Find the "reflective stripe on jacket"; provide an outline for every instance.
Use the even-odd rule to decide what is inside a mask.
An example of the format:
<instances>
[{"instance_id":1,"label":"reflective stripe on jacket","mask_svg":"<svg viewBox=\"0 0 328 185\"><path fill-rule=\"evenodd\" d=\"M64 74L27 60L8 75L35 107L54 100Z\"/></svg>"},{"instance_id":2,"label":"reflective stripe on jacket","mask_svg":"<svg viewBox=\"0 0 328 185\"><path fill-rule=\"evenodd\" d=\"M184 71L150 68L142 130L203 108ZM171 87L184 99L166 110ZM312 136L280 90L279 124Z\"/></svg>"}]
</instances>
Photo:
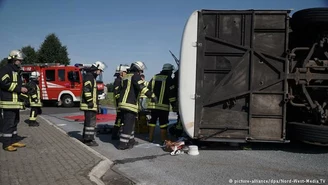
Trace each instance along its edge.
<instances>
[{"instance_id":1,"label":"reflective stripe on jacket","mask_svg":"<svg viewBox=\"0 0 328 185\"><path fill-rule=\"evenodd\" d=\"M154 104L156 103L149 101L148 104L147 108L150 109L155 109L159 110L170 111L170 104L171 104L176 101L176 98L174 94L175 88L174 84L173 83L173 79L165 73L161 72L160 74L155 75L149 83L148 88L152 90L158 99L158 103Z\"/></svg>"},{"instance_id":2,"label":"reflective stripe on jacket","mask_svg":"<svg viewBox=\"0 0 328 185\"><path fill-rule=\"evenodd\" d=\"M30 106L33 107L42 107L41 99L40 94L40 89L37 83L36 83L32 81L31 81L26 85L28 86L28 90L30 91L28 91Z\"/></svg>"},{"instance_id":3,"label":"reflective stripe on jacket","mask_svg":"<svg viewBox=\"0 0 328 185\"><path fill-rule=\"evenodd\" d=\"M0 69L0 86L1 90L0 95L0 108L5 109L24 109L23 102L21 102L19 97L22 85L22 81L21 77L19 73L19 69L16 65L9 63L7 65Z\"/></svg>"},{"instance_id":4,"label":"reflective stripe on jacket","mask_svg":"<svg viewBox=\"0 0 328 185\"><path fill-rule=\"evenodd\" d=\"M141 93L140 96L140 98L146 98L147 96L143 93ZM148 87L149 82L145 81L144 82L144 86Z\"/></svg>"},{"instance_id":5,"label":"reflective stripe on jacket","mask_svg":"<svg viewBox=\"0 0 328 185\"><path fill-rule=\"evenodd\" d=\"M113 94L116 107L117 109L118 107L118 100L120 96L121 87L121 83L122 79L119 75L115 80L113 85L114 87Z\"/></svg>"},{"instance_id":6,"label":"reflective stripe on jacket","mask_svg":"<svg viewBox=\"0 0 328 185\"><path fill-rule=\"evenodd\" d=\"M123 77L122 80L121 86L122 88L118 105L120 110L121 109L128 110L133 112L138 113L138 102L140 93L144 93L149 99L155 95L144 85L144 81L140 78L142 77L137 73L130 73Z\"/></svg>"},{"instance_id":7,"label":"reflective stripe on jacket","mask_svg":"<svg viewBox=\"0 0 328 185\"><path fill-rule=\"evenodd\" d=\"M87 110L94 111L98 111L98 104L97 87L96 80L92 73L87 73L84 77L83 82L83 86L81 95L80 110L86 111ZM88 108L88 104L91 102L93 102L93 106L92 108Z\"/></svg>"}]
</instances>

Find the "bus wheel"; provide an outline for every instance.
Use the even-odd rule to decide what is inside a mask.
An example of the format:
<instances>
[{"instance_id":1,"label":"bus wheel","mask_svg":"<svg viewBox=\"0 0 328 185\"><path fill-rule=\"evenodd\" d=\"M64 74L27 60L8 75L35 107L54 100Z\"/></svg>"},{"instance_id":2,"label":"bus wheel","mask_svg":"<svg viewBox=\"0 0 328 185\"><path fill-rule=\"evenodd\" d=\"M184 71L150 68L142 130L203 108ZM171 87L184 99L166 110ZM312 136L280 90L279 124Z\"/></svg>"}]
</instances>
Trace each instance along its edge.
<instances>
[{"instance_id":1,"label":"bus wheel","mask_svg":"<svg viewBox=\"0 0 328 185\"><path fill-rule=\"evenodd\" d=\"M308 33L309 29L315 33L325 31L323 32L328 31L328 25L327 27L328 19L328 8L308 8L310 9L306 9L300 10L294 13L291 20L291 27L293 31L299 31L303 32Z\"/></svg>"},{"instance_id":2,"label":"bus wheel","mask_svg":"<svg viewBox=\"0 0 328 185\"><path fill-rule=\"evenodd\" d=\"M65 107L73 107L74 105L73 99L71 95L64 95L64 97L63 95L61 99L62 101L62 105Z\"/></svg>"},{"instance_id":3,"label":"bus wheel","mask_svg":"<svg viewBox=\"0 0 328 185\"><path fill-rule=\"evenodd\" d=\"M290 135L292 140L293 139L298 140L306 143L324 146L328 146L328 126L326 125L316 125L301 123L294 122L290 122L288 123L287 124L288 132Z\"/></svg>"}]
</instances>

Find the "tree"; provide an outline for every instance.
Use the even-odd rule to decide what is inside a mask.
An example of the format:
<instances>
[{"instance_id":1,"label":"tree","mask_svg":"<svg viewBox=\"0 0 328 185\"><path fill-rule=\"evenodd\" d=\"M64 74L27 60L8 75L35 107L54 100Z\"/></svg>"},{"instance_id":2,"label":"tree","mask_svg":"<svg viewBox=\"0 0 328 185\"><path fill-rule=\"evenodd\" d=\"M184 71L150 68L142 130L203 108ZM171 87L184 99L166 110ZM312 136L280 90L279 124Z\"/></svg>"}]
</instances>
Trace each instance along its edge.
<instances>
[{"instance_id":1,"label":"tree","mask_svg":"<svg viewBox=\"0 0 328 185\"><path fill-rule=\"evenodd\" d=\"M3 58L0 63L0 68L6 65L7 63L7 58Z\"/></svg>"},{"instance_id":2,"label":"tree","mask_svg":"<svg viewBox=\"0 0 328 185\"><path fill-rule=\"evenodd\" d=\"M66 46L62 46L62 44L57 36L53 33L48 35L47 35L44 41L41 45L39 50L38 51L38 59L40 63L57 63L57 62L62 64L69 65L70 64L70 60L68 57L67 48Z\"/></svg>"},{"instance_id":3,"label":"tree","mask_svg":"<svg viewBox=\"0 0 328 185\"><path fill-rule=\"evenodd\" d=\"M110 84L106 84L106 85L108 92L113 92L114 90L114 84L112 83L108 83Z\"/></svg>"},{"instance_id":4,"label":"tree","mask_svg":"<svg viewBox=\"0 0 328 185\"><path fill-rule=\"evenodd\" d=\"M26 47L22 47L22 49L21 49L24 54L26 55L26 59L24 61L25 64L29 64L38 63L37 54L34 48L30 46L24 46Z\"/></svg>"}]
</instances>

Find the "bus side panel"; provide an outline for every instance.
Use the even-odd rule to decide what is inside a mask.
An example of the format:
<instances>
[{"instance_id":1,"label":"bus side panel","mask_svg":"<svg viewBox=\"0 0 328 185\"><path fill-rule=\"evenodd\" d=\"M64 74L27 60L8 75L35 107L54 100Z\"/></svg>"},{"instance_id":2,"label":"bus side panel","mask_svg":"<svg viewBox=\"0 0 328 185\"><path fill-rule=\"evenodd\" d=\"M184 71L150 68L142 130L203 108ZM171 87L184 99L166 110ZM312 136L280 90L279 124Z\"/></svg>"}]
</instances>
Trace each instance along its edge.
<instances>
[{"instance_id":1,"label":"bus side panel","mask_svg":"<svg viewBox=\"0 0 328 185\"><path fill-rule=\"evenodd\" d=\"M195 124L195 137L205 140L228 141L258 141L283 142L285 139L285 116L286 108L283 102L285 97L286 85L284 77L286 60L285 55L287 50L288 36L288 15L289 11L258 11L253 10L241 11L229 11L203 10L199 13L198 30L197 68L196 83Z\"/></svg>"}]
</instances>

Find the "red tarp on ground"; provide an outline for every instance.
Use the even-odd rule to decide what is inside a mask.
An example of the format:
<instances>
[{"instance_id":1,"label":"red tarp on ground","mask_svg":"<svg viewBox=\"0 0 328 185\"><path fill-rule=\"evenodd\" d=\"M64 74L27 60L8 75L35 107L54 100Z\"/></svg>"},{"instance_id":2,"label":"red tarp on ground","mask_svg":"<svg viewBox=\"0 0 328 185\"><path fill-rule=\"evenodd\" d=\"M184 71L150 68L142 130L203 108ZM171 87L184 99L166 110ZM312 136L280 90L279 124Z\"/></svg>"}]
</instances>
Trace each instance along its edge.
<instances>
[{"instance_id":1,"label":"red tarp on ground","mask_svg":"<svg viewBox=\"0 0 328 185\"><path fill-rule=\"evenodd\" d=\"M116 117L116 114L97 114L97 123L104 122L114 121ZM76 121L84 121L84 115L76 115L74 116L67 116L63 118L65 118Z\"/></svg>"}]
</instances>

